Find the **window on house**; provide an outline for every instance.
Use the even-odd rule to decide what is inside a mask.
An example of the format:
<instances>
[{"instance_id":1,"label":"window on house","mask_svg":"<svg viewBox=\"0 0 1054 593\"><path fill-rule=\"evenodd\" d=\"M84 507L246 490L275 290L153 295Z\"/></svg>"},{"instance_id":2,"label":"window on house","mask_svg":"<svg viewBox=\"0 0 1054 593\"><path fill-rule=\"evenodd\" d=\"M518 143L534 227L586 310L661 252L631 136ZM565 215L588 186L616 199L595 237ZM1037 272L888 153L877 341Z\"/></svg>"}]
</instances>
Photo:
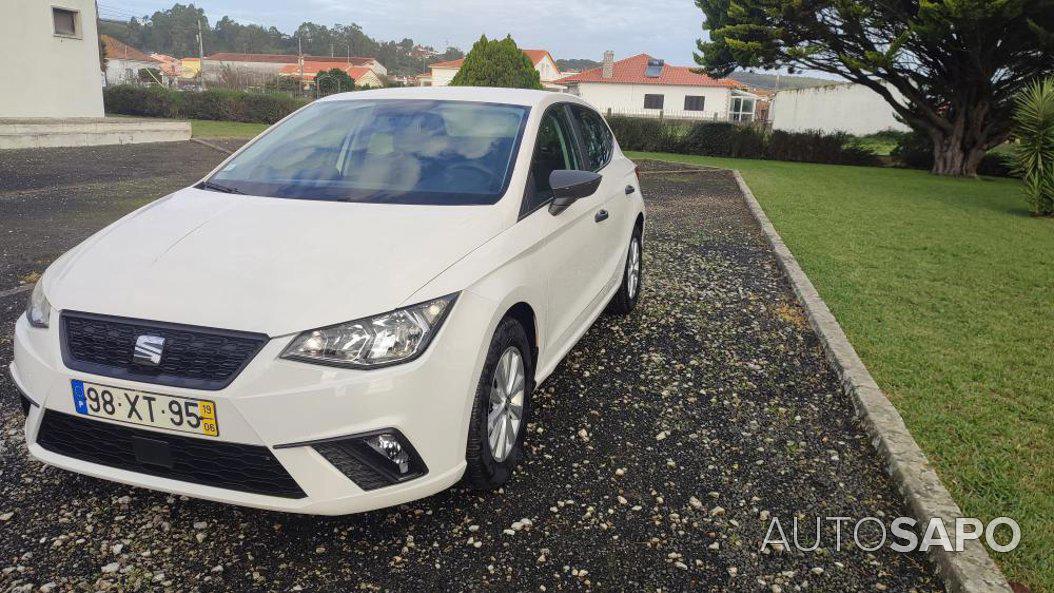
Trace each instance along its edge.
<instances>
[{"instance_id":1,"label":"window on house","mask_svg":"<svg viewBox=\"0 0 1054 593\"><path fill-rule=\"evenodd\" d=\"M75 11L54 7L52 8L53 16L54 34L65 36L78 36L77 26L78 13Z\"/></svg>"},{"instance_id":2,"label":"window on house","mask_svg":"<svg viewBox=\"0 0 1054 593\"><path fill-rule=\"evenodd\" d=\"M684 105L684 111L704 111L705 96L688 96L685 96Z\"/></svg>"},{"instance_id":3,"label":"window on house","mask_svg":"<svg viewBox=\"0 0 1054 593\"><path fill-rule=\"evenodd\" d=\"M734 97L731 102L729 116L732 121L743 122L749 122L754 120L755 102L754 98L741 97Z\"/></svg>"},{"instance_id":4,"label":"window on house","mask_svg":"<svg viewBox=\"0 0 1054 593\"><path fill-rule=\"evenodd\" d=\"M658 94L644 94L644 109L662 109L664 102L664 95Z\"/></svg>"}]
</instances>

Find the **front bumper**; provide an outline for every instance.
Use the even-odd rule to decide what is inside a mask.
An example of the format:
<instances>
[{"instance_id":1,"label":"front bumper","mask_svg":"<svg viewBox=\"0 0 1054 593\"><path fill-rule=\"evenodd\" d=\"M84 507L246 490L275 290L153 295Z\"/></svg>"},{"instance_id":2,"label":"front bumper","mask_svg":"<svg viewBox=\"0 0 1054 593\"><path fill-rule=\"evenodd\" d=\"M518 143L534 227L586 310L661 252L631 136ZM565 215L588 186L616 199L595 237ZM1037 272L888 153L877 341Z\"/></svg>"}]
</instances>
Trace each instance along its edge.
<instances>
[{"instance_id":1,"label":"front bumper","mask_svg":"<svg viewBox=\"0 0 1054 593\"><path fill-rule=\"evenodd\" d=\"M464 472L467 426L494 314L494 303L465 291L424 355L407 364L367 371L335 368L277 358L293 336L273 337L230 385L219 391L199 391L123 380L66 369L62 362L57 323L46 329L32 328L23 316L16 324L14 361L9 369L16 385L32 402L24 429L30 453L44 462L79 473L176 494L272 510L329 515L360 512L395 505L433 494L455 484ZM216 401L220 436L196 439L265 447L306 494L301 498L282 498L182 481L85 461L44 448L37 439L45 412L76 415L70 384L75 379L118 387ZM370 490L361 488L309 444L315 442L372 432L381 429L397 429L416 451L427 470L425 475L403 482ZM155 432L161 438L170 432L138 425L134 428ZM127 425L93 417L89 421Z\"/></svg>"}]
</instances>

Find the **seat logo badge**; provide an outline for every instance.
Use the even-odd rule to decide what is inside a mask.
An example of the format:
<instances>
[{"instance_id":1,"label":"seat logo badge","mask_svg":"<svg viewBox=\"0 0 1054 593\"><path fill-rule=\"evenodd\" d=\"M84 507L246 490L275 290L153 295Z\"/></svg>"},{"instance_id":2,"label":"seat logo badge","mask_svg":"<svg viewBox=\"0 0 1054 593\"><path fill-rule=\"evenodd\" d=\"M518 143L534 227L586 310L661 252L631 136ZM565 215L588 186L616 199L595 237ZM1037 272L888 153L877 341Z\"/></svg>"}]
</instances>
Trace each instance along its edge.
<instances>
[{"instance_id":1,"label":"seat logo badge","mask_svg":"<svg viewBox=\"0 0 1054 593\"><path fill-rule=\"evenodd\" d=\"M145 365L156 366L160 364L164 346L165 338L159 336L145 335L139 335L136 341L133 357L133 362Z\"/></svg>"}]
</instances>

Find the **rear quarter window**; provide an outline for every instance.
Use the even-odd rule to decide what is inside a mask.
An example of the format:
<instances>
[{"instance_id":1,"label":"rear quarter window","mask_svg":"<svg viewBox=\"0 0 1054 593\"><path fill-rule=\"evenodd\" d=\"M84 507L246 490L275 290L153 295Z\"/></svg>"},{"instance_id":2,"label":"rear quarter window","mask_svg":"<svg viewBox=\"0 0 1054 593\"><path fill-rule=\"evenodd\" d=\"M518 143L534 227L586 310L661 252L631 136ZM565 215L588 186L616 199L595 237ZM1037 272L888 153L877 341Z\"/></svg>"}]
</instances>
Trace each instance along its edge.
<instances>
[{"instance_id":1,"label":"rear quarter window","mask_svg":"<svg viewBox=\"0 0 1054 593\"><path fill-rule=\"evenodd\" d=\"M612 158L613 146L613 137L608 127L599 114L592 110L578 105L573 105L572 109L581 131L583 146L588 161L589 169L595 171L599 170L608 164Z\"/></svg>"}]
</instances>

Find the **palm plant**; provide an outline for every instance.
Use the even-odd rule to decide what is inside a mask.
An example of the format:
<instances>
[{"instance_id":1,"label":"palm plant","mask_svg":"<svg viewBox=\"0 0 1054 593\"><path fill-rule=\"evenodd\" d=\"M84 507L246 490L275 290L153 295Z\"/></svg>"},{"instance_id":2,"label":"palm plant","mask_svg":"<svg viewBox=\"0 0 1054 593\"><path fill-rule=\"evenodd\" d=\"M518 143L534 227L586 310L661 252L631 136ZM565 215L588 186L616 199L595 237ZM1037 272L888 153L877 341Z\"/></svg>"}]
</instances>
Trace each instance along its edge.
<instances>
[{"instance_id":1,"label":"palm plant","mask_svg":"<svg viewBox=\"0 0 1054 593\"><path fill-rule=\"evenodd\" d=\"M1016 173L1021 175L1031 214L1038 216L1054 216L1054 76L1041 80L1037 80L1016 95L1013 117L1015 141L1010 148L1010 162Z\"/></svg>"}]
</instances>

